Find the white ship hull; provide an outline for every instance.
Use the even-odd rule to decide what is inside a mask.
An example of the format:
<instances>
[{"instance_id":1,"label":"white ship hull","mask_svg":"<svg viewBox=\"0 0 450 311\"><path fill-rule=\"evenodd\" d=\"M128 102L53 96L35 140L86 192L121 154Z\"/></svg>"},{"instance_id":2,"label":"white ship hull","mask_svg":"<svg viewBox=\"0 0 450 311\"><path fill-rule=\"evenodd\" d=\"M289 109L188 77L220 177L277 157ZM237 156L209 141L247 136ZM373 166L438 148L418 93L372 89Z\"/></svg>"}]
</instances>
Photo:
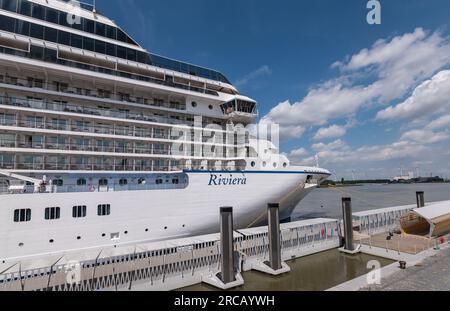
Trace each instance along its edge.
<instances>
[{"instance_id":1,"label":"white ship hull","mask_svg":"<svg viewBox=\"0 0 450 311\"><path fill-rule=\"evenodd\" d=\"M7 260L52 254L54 255L66 252L143 242L147 242L219 232L219 207L230 206L234 208L235 229L247 228L265 221L267 203L281 203L281 218L288 218L301 199L314 188L314 184L307 184L306 179L312 175L301 170L290 169L290 171L256 172L243 172L223 173L223 177L232 178L229 185L215 185L210 172L189 172L189 185L184 189L108 192L62 193L11 195L3 195L0 212L0 260ZM32 221L25 223L12 222L14 210L25 207L32 209ZM48 207L61 207L60 219L49 221L44 219L44 210ZM78 219L72 217L72 208L79 205L87 205L87 217ZM106 217L97 216L97 206L101 204L111 204L111 214ZM314 176L313 180L321 180L329 175L321 174ZM239 185L233 185L232 179L241 178Z\"/></svg>"}]
</instances>

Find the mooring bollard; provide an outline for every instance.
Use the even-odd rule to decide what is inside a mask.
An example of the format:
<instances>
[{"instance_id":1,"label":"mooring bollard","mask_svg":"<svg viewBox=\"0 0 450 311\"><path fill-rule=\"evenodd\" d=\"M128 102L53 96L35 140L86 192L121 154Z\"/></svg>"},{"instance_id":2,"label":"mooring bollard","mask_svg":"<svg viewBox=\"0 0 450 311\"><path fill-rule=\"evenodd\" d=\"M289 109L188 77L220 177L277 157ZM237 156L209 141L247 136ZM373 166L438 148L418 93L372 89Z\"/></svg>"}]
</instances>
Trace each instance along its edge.
<instances>
[{"instance_id":1,"label":"mooring bollard","mask_svg":"<svg viewBox=\"0 0 450 311\"><path fill-rule=\"evenodd\" d=\"M417 208L421 208L425 207L425 202L424 193L423 191L420 191L416 192L416 198L417 204Z\"/></svg>"},{"instance_id":2,"label":"mooring bollard","mask_svg":"<svg viewBox=\"0 0 450 311\"><path fill-rule=\"evenodd\" d=\"M269 233L269 261L270 259L269 265L272 269L276 271L282 269L281 255L280 232L279 206L280 204L268 204L268 211Z\"/></svg>"},{"instance_id":3,"label":"mooring bollard","mask_svg":"<svg viewBox=\"0 0 450 311\"><path fill-rule=\"evenodd\" d=\"M234 251L233 228L233 207L222 207L220 210L220 215L221 243L220 245L222 257L221 266L221 279L223 283L227 284L235 281L234 264Z\"/></svg>"},{"instance_id":4,"label":"mooring bollard","mask_svg":"<svg viewBox=\"0 0 450 311\"><path fill-rule=\"evenodd\" d=\"M355 249L353 242L353 226L352 207L351 198L343 198L342 201L343 217L344 223L345 245L345 250L350 251L354 251Z\"/></svg>"}]
</instances>

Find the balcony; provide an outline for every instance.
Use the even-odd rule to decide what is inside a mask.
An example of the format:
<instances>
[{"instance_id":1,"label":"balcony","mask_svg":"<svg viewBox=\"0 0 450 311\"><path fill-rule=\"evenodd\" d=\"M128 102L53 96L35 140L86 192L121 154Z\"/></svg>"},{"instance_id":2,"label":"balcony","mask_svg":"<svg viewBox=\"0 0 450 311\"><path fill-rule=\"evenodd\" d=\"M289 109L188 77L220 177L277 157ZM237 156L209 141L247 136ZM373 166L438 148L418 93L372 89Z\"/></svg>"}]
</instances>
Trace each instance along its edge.
<instances>
[{"instance_id":1,"label":"balcony","mask_svg":"<svg viewBox=\"0 0 450 311\"><path fill-rule=\"evenodd\" d=\"M54 82L52 83L46 82L41 79L30 78L28 79L22 79L8 76L6 77L0 74L0 83L33 89L39 89L61 93L71 95L75 95L87 97L98 100L99 99L107 99L125 103L136 104L152 107L181 111L186 111L186 104L181 102L173 101L167 101L153 98L151 99L138 95L134 96L123 92L118 92L116 93L110 90L106 90L99 88L93 89L83 88L85 87L70 86L66 83Z\"/></svg>"}]
</instances>

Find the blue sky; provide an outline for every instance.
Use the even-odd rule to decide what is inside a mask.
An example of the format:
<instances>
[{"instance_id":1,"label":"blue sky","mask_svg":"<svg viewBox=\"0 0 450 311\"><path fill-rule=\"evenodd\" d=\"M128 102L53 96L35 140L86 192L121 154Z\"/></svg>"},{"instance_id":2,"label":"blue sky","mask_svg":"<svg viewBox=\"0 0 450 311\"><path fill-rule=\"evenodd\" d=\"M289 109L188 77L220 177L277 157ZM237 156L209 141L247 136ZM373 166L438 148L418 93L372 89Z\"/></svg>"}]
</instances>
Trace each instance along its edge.
<instances>
[{"instance_id":1,"label":"blue sky","mask_svg":"<svg viewBox=\"0 0 450 311\"><path fill-rule=\"evenodd\" d=\"M257 100L263 121L280 123L283 140L281 146L296 164L314 164L314 155L319 154L320 164L336 173L340 177L350 177L353 170L357 177L391 177L397 174L401 165L407 170L419 168L421 175L450 175L450 116L450 99L446 102L449 86L450 53L449 26L450 0L398 0L382 1L382 25L367 25L367 0L264 1L260 0L229 0L225 1L201 0L97 0L97 5L103 13L114 20L135 39L151 52L219 70L238 86L241 92Z\"/></svg>"}]
</instances>

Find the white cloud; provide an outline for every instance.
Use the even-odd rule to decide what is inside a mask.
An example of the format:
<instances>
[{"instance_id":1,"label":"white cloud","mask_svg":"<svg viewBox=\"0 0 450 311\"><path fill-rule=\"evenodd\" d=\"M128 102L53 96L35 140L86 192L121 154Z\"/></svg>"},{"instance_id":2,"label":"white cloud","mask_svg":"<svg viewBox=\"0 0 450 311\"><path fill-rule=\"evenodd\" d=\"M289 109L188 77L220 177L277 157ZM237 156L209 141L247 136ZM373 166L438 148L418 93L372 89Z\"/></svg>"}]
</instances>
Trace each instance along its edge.
<instances>
[{"instance_id":1,"label":"white cloud","mask_svg":"<svg viewBox=\"0 0 450 311\"><path fill-rule=\"evenodd\" d=\"M407 119L422 118L440 113L441 114L445 111L450 111L450 70L445 70L438 73L429 80L425 81L415 89L412 95L402 103L395 106L391 106L381 111L377 115L377 119L385 120L390 119Z\"/></svg>"},{"instance_id":2,"label":"white cloud","mask_svg":"<svg viewBox=\"0 0 450 311\"><path fill-rule=\"evenodd\" d=\"M248 74L243 77L235 82L234 85L237 87L241 87L249 83L249 82L262 76L268 76L272 74L272 71L269 66L265 65L264 65L259 68Z\"/></svg>"},{"instance_id":3,"label":"white cloud","mask_svg":"<svg viewBox=\"0 0 450 311\"><path fill-rule=\"evenodd\" d=\"M449 115L445 115L431 122L430 123L427 127L427 129L431 129L434 130L450 126L450 113Z\"/></svg>"},{"instance_id":4,"label":"white cloud","mask_svg":"<svg viewBox=\"0 0 450 311\"><path fill-rule=\"evenodd\" d=\"M289 157L301 158L309 156L311 154L304 148L301 148L293 150L289 153Z\"/></svg>"},{"instance_id":5,"label":"white cloud","mask_svg":"<svg viewBox=\"0 0 450 311\"><path fill-rule=\"evenodd\" d=\"M433 132L432 130L422 129L415 129L417 130L412 130L407 132L402 135L401 140L410 141L419 143L424 144L433 144L447 140L450 138L449 134L445 132Z\"/></svg>"},{"instance_id":6,"label":"white cloud","mask_svg":"<svg viewBox=\"0 0 450 311\"><path fill-rule=\"evenodd\" d=\"M382 145L364 146L359 148L353 149L345 142L339 139L328 144L321 143L312 145L312 148L317 154L322 165L329 166L333 166L336 164L347 164L356 165L356 163L362 163L386 161L420 157L421 153L428 149L427 147L421 144L414 142L401 140L392 144ZM304 160L304 162L313 163L315 157L311 157Z\"/></svg>"},{"instance_id":7,"label":"white cloud","mask_svg":"<svg viewBox=\"0 0 450 311\"><path fill-rule=\"evenodd\" d=\"M337 138L345 136L347 132L347 128L346 126L332 125L331 126L324 128L320 128L315 135L313 139L316 140L321 140L331 138Z\"/></svg>"},{"instance_id":8,"label":"white cloud","mask_svg":"<svg viewBox=\"0 0 450 311\"><path fill-rule=\"evenodd\" d=\"M375 104L380 105L402 97L420 82L430 77L450 62L450 44L448 39L443 37L439 32L429 34L419 27L414 32L395 37L390 40L379 40L369 49L365 49L349 58L348 62L337 62L333 66L341 69L341 75L336 78L325 82L311 89L303 99L297 102L285 101L279 104L263 117L264 121L280 124L282 129L297 128L297 137L304 133L305 129L317 126L323 126L334 119L351 117L361 109ZM296 137L292 134L285 137L290 138ZM370 84L364 81L372 81Z\"/></svg>"}]
</instances>

